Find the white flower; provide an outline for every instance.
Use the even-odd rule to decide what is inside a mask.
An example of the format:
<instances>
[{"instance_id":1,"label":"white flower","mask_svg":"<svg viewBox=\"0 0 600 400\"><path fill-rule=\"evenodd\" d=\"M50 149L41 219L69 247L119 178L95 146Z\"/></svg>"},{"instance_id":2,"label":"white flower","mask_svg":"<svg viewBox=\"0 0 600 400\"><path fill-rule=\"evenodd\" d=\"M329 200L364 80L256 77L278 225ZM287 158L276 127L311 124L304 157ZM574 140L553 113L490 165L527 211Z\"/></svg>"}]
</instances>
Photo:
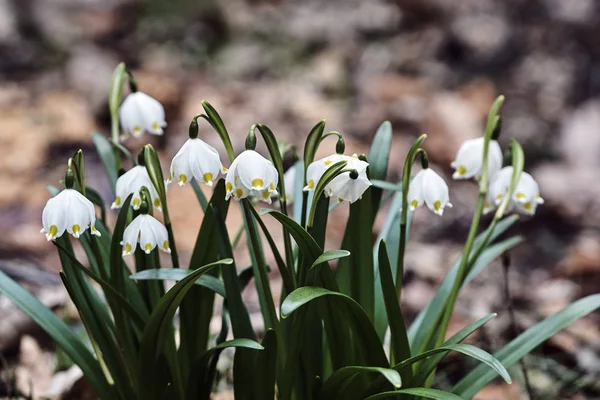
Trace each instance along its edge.
<instances>
[{"instance_id":1,"label":"white flower","mask_svg":"<svg viewBox=\"0 0 600 400\"><path fill-rule=\"evenodd\" d=\"M137 165L118 178L116 185L116 197L111 206L112 209L117 209L121 208L123 202L132 192L134 195L131 201L132 206L136 210L140 209L141 199L140 189L144 186L148 188L155 209L161 210L161 202L158 194L148 174L147 169L143 166Z\"/></svg>"},{"instance_id":2,"label":"white flower","mask_svg":"<svg viewBox=\"0 0 600 400\"><path fill-rule=\"evenodd\" d=\"M169 247L168 234L167 230L164 225L152 216L147 214L140 214L127 226L123 233L123 240L121 244L123 247L123 255L128 255L134 253L138 242L145 253L148 254L156 247L165 252L170 253L171 251Z\"/></svg>"},{"instance_id":3,"label":"white flower","mask_svg":"<svg viewBox=\"0 0 600 400\"><path fill-rule=\"evenodd\" d=\"M237 200L245 198L252 193L257 195L261 200L270 204L272 195L276 195L279 176L276 169L271 162L253 150L245 150L234 160L226 174L226 201L232 196Z\"/></svg>"},{"instance_id":4,"label":"white flower","mask_svg":"<svg viewBox=\"0 0 600 400\"><path fill-rule=\"evenodd\" d=\"M414 210L418 207L425 203L430 210L441 216L445 207L453 207L449 200L448 187L443 178L430 168L427 168L420 171L410 182L408 195L407 197L410 210Z\"/></svg>"},{"instance_id":5,"label":"white flower","mask_svg":"<svg viewBox=\"0 0 600 400\"><path fill-rule=\"evenodd\" d=\"M294 200L295 189L296 173L296 166L291 166L284 174L285 196L286 203L292 203Z\"/></svg>"},{"instance_id":6,"label":"white flower","mask_svg":"<svg viewBox=\"0 0 600 400\"><path fill-rule=\"evenodd\" d=\"M307 181L307 185L302 190L306 191L314 190L319 181L326 170L339 161L346 160L347 156L336 154L334 154L315 161L314 161L308 166L306 176Z\"/></svg>"},{"instance_id":7,"label":"white flower","mask_svg":"<svg viewBox=\"0 0 600 400\"><path fill-rule=\"evenodd\" d=\"M367 161L360 160L355 153L352 157L342 155L338 161L343 160L348 162L344 169L355 170L358 176L353 177L354 173L348 172L341 173L334 178L325 189L325 195L332 197L337 197L338 202L348 201L353 203L361 198L364 193L371 185L366 173L367 168L369 165Z\"/></svg>"},{"instance_id":8,"label":"white flower","mask_svg":"<svg viewBox=\"0 0 600 400\"><path fill-rule=\"evenodd\" d=\"M43 228L40 232L46 234L47 240L53 240L61 236L65 230L77 239L86 229L90 228L93 235L100 236L100 232L95 228L94 224L96 220L95 209L93 203L80 193L73 189L65 189L54 197L48 200L43 212L42 217Z\"/></svg>"},{"instance_id":9,"label":"white flower","mask_svg":"<svg viewBox=\"0 0 600 400\"><path fill-rule=\"evenodd\" d=\"M522 172L517 183L516 187L509 204L507 212L515 208L520 212L524 214L530 215L534 215L538 204L543 204L544 200L539 196L539 187L537 183L529 173ZM484 212L486 213L491 211L500 205L504 197L508 192L513 172L513 168L510 166L502 168L494 177L488 189L486 205Z\"/></svg>"},{"instance_id":10,"label":"white flower","mask_svg":"<svg viewBox=\"0 0 600 400\"><path fill-rule=\"evenodd\" d=\"M169 179L167 181L168 185L174 180L178 181L179 186L184 186L187 181L193 177L198 181L200 181L210 187L213 185L213 181L218 177L219 173L225 173L227 170L221 163L219 154L217 150L200 139L196 138L190 138L184 144L174 157L171 164Z\"/></svg>"},{"instance_id":11,"label":"white flower","mask_svg":"<svg viewBox=\"0 0 600 400\"><path fill-rule=\"evenodd\" d=\"M144 131L156 135L163 135L163 130L166 126L164 108L158 101L144 93L138 91L128 95L122 103L119 110L119 116L122 128L128 133L135 137L141 136Z\"/></svg>"},{"instance_id":12,"label":"white flower","mask_svg":"<svg viewBox=\"0 0 600 400\"><path fill-rule=\"evenodd\" d=\"M468 179L474 177L479 179L482 171L483 157L484 137L467 140L462 144L457 153L456 158L450 165L456 170L453 175L453 179ZM501 149L497 141L493 140L489 141L488 156L488 162L487 173L489 177L493 177L502 167L503 157Z\"/></svg>"}]
</instances>

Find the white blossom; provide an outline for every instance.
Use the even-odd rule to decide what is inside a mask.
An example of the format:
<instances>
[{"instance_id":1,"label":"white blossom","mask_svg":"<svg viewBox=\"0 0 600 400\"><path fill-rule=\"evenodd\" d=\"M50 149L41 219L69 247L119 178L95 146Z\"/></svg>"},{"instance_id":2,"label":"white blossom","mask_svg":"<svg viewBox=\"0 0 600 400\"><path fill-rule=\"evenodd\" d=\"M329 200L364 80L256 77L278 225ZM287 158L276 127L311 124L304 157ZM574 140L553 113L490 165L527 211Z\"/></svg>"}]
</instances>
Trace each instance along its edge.
<instances>
[{"instance_id":1,"label":"white blossom","mask_svg":"<svg viewBox=\"0 0 600 400\"><path fill-rule=\"evenodd\" d=\"M355 153L352 157L340 155L340 159L334 161L346 160L347 164L344 169L354 170L357 174L353 172L344 172L336 176L325 188L325 194L330 197L336 197L339 203L346 201L353 203L361 198L364 193L371 185L366 172L368 166L368 162L359 159Z\"/></svg>"},{"instance_id":2,"label":"white blossom","mask_svg":"<svg viewBox=\"0 0 600 400\"><path fill-rule=\"evenodd\" d=\"M162 135L166 125L164 108L157 100L144 93L137 91L128 95L122 103L119 110L119 117L123 130L135 137L139 137L145 132L156 135Z\"/></svg>"},{"instance_id":3,"label":"white blossom","mask_svg":"<svg viewBox=\"0 0 600 400\"><path fill-rule=\"evenodd\" d=\"M307 181L307 185L302 190L306 191L314 190L319 181L327 169L339 161L346 160L345 156L337 154L334 154L315 161L314 161L308 166L306 176Z\"/></svg>"},{"instance_id":4,"label":"white blossom","mask_svg":"<svg viewBox=\"0 0 600 400\"><path fill-rule=\"evenodd\" d=\"M53 240L59 237L66 231L71 234L77 239L86 229L90 228L93 235L100 236L100 232L94 226L96 220L95 209L93 203L80 193L73 189L65 189L49 200L43 210L42 217L43 228L40 233L45 233L47 240Z\"/></svg>"},{"instance_id":5,"label":"white blossom","mask_svg":"<svg viewBox=\"0 0 600 400\"><path fill-rule=\"evenodd\" d=\"M271 162L253 150L246 150L235 158L226 174L226 200L232 196L237 200L245 198L252 193L258 196L259 199L270 204L271 202L271 196L276 195L279 176L276 169Z\"/></svg>"},{"instance_id":6,"label":"white blossom","mask_svg":"<svg viewBox=\"0 0 600 400\"><path fill-rule=\"evenodd\" d=\"M143 251L148 254L156 247L165 252L169 253L171 252L168 239L168 232L164 225L152 216L147 214L140 214L127 226L123 233L123 240L121 244L123 247L123 255L128 255L134 253L138 243Z\"/></svg>"},{"instance_id":7,"label":"white blossom","mask_svg":"<svg viewBox=\"0 0 600 400\"><path fill-rule=\"evenodd\" d=\"M451 164L455 171L452 177L458 179L480 178L482 171L483 157L484 137L466 140L460 147L457 153L456 158ZM488 177L492 177L502 168L503 157L501 149L497 141L490 139L488 150L488 164L487 171Z\"/></svg>"},{"instance_id":8,"label":"white blossom","mask_svg":"<svg viewBox=\"0 0 600 400\"><path fill-rule=\"evenodd\" d=\"M177 181L180 186L184 186L189 179L193 178L205 184L210 187L213 185L213 181L218 177L219 173L226 173L227 169L221 163L219 154L217 150L200 139L196 138L190 138L184 144L174 157L171 164L169 178L166 183L169 184L173 181Z\"/></svg>"},{"instance_id":9,"label":"white blossom","mask_svg":"<svg viewBox=\"0 0 600 400\"><path fill-rule=\"evenodd\" d=\"M425 203L429 209L435 213L441 216L446 207L453 207L449 200L448 186L443 178L430 168L427 168L422 170L414 177L410 183L407 197L410 210L413 210Z\"/></svg>"},{"instance_id":10,"label":"white blossom","mask_svg":"<svg viewBox=\"0 0 600 400\"><path fill-rule=\"evenodd\" d=\"M522 172L517 183L515 190L510 200L507 211L511 211L515 208L520 212L524 214L531 215L535 214L537 206L545 202L539 193L539 186L532 176L526 172ZM499 206L509 190L513 172L513 169L510 165L501 169L493 178L489 186L484 212L490 212Z\"/></svg>"},{"instance_id":11,"label":"white blossom","mask_svg":"<svg viewBox=\"0 0 600 400\"><path fill-rule=\"evenodd\" d=\"M137 165L118 178L116 185L116 197L111 206L112 209L118 209L122 207L122 203L130 194L134 194L131 201L131 204L136 211L141 207L141 198L140 189L144 186L148 188L155 209L161 210L161 202L158 194L148 174L147 169L143 166Z\"/></svg>"}]
</instances>

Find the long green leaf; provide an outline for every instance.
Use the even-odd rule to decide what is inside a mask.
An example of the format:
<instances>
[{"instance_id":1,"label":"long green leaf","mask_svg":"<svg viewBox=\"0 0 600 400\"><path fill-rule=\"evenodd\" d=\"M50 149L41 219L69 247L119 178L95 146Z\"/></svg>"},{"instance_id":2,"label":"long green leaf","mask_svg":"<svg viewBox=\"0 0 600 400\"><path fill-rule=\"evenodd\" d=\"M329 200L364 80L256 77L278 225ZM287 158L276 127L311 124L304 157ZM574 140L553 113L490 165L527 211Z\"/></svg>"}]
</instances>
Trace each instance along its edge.
<instances>
[{"instance_id":1,"label":"long green leaf","mask_svg":"<svg viewBox=\"0 0 600 400\"><path fill-rule=\"evenodd\" d=\"M291 218L275 210L266 209L261 211L261 213L268 214L272 216L276 219L283 225L287 227L290 233L296 242L300 250L308 260L311 266L314 262L323 252L319 245L315 241L309 233Z\"/></svg>"},{"instance_id":2,"label":"long green leaf","mask_svg":"<svg viewBox=\"0 0 600 400\"><path fill-rule=\"evenodd\" d=\"M0 292L12 300L16 305L39 325L63 350L82 370L84 374L94 389L97 395L104 399L111 399L116 397L113 389L108 383L102 371L98 362L77 335L62 321L32 295L9 277L4 272L0 271Z\"/></svg>"},{"instance_id":3,"label":"long green leaf","mask_svg":"<svg viewBox=\"0 0 600 400\"><path fill-rule=\"evenodd\" d=\"M430 399L435 400L462 400L464 399L452 393L439 390L435 389L425 388L408 388L394 391L384 392L373 395L364 400L377 400L394 397L395 398L402 394L416 396Z\"/></svg>"},{"instance_id":4,"label":"long green leaf","mask_svg":"<svg viewBox=\"0 0 600 400\"><path fill-rule=\"evenodd\" d=\"M138 369L140 378L138 386L138 397L150 400L160 398L161 388L155 386L160 380L160 376L164 366L159 362L166 340L166 334L176 310L187 293L193 286L198 278L211 269L219 265L233 263L232 259L224 259L197 269L192 273L174 285L160 300L150 317L142 336ZM183 392L183 382L175 381L171 383L181 399Z\"/></svg>"},{"instance_id":5,"label":"long green leaf","mask_svg":"<svg viewBox=\"0 0 600 400\"><path fill-rule=\"evenodd\" d=\"M168 280L179 281L191 274L195 270L179 269L173 269L160 268L156 269L151 269L138 272L130 276L131 279L138 280ZM223 282L215 276L209 275L203 275L194 284L204 287L225 298L226 294Z\"/></svg>"},{"instance_id":6,"label":"long green leaf","mask_svg":"<svg viewBox=\"0 0 600 400\"><path fill-rule=\"evenodd\" d=\"M575 321L600 308L600 294L595 294L581 299L566 307L562 310L542 321L529 329L498 351L494 355L504 366L509 367L514 364L546 340L568 325ZM484 370L480 365L455 385L452 391L457 394L465 398L471 398L496 377L496 373L493 371Z\"/></svg>"},{"instance_id":7,"label":"long green leaf","mask_svg":"<svg viewBox=\"0 0 600 400\"><path fill-rule=\"evenodd\" d=\"M261 372L257 374L255 384L255 399L275 399L275 384L277 372L277 338L274 330L268 329L262 342L264 349L257 356L257 366L256 370Z\"/></svg>"},{"instance_id":8,"label":"long green leaf","mask_svg":"<svg viewBox=\"0 0 600 400\"><path fill-rule=\"evenodd\" d=\"M334 292L320 287L312 287L308 286L299 288L287 296L281 306L281 314L284 319L303 306L319 298L328 297L339 301L332 304L338 316L347 314L345 320L346 324L351 321L355 322L354 336L353 339L356 340L356 346L360 346L363 351L366 358L367 365L385 367L389 365L380 341L368 317L360 306L350 297L338 292ZM342 343L349 347L351 344Z\"/></svg>"},{"instance_id":9,"label":"long green leaf","mask_svg":"<svg viewBox=\"0 0 600 400\"><path fill-rule=\"evenodd\" d=\"M466 338L493 318L497 316L497 313L492 313L475 321L463 328L441 345L444 346L461 343ZM444 354L436 355L429 358L420 366L418 375L414 379L415 387L425 383L427 379L438 363L444 358Z\"/></svg>"},{"instance_id":10,"label":"long green leaf","mask_svg":"<svg viewBox=\"0 0 600 400\"><path fill-rule=\"evenodd\" d=\"M434 355L451 351L455 351L471 357L480 361L485 364L498 374L508 383L512 381L505 367L500 361L490 354L483 350L474 346L467 344L453 344L451 345L446 345L435 349L429 350L402 362L394 366L394 370L401 370L410 366L416 362Z\"/></svg>"},{"instance_id":11,"label":"long green leaf","mask_svg":"<svg viewBox=\"0 0 600 400\"><path fill-rule=\"evenodd\" d=\"M381 240L380 244L378 257L379 261L380 279L386 310L390 328L391 338L390 342L393 364L412 357L403 315L396 294L393 281L391 266L387 254L386 242ZM412 378L412 369L408 369L405 373L404 377L406 382Z\"/></svg>"},{"instance_id":12,"label":"long green leaf","mask_svg":"<svg viewBox=\"0 0 600 400\"><path fill-rule=\"evenodd\" d=\"M330 376L324 384L317 397L318 400L339 399L349 399L352 393L348 393L344 390L350 385L351 381L359 376L377 373L384 377L386 380L396 388L402 387L402 380L400 375L396 370L388 368L357 366L349 366L337 370ZM354 397L358 393L354 393Z\"/></svg>"},{"instance_id":13,"label":"long green leaf","mask_svg":"<svg viewBox=\"0 0 600 400\"><path fill-rule=\"evenodd\" d=\"M369 163L369 178L377 180L385 180L388 166L391 148L392 134L392 127L390 121L384 121L379 127L376 133L368 153L367 159ZM377 215L381 201L383 190L377 187L371 189L372 212L373 216Z\"/></svg>"},{"instance_id":14,"label":"long green leaf","mask_svg":"<svg viewBox=\"0 0 600 400\"><path fill-rule=\"evenodd\" d=\"M328 250L322 254L315 260L311 266L311 269L321 264L350 256L350 252L346 250Z\"/></svg>"},{"instance_id":15,"label":"long green leaf","mask_svg":"<svg viewBox=\"0 0 600 400\"><path fill-rule=\"evenodd\" d=\"M116 186L116 182L118 178L118 172L116 168L116 159L113 150L112 146L108 140L103 134L96 132L92 133L92 141L101 160L103 165L111 187L114 192Z\"/></svg>"},{"instance_id":16,"label":"long green leaf","mask_svg":"<svg viewBox=\"0 0 600 400\"><path fill-rule=\"evenodd\" d=\"M230 138L224 123L221 117L211 104L206 101L202 101L201 103L208 117L208 121L219 135L224 145L226 151L231 161L235 158L235 154L231 142Z\"/></svg>"},{"instance_id":17,"label":"long green leaf","mask_svg":"<svg viewBox=\"0 0 600 400\"><path fill-rule=\"evenodd\" d=\"M423 348L429 329L435 328L435 323L443 307L451 292L454 280L461 262L460 257L455 263L444 279L433 298L423 310L419 314L408 330L408 335L411 347L414 351L418 351ZM476 263L470 268L470 272L464 282L463 286L469 283L471 279L494 259L507 250L522 242L520 237L508 239L489 247L481 253ZM518 217L512 216L501 221L496 227L490 239L492 241L504 232L518 220ZM485 233L481 233L475 240L474 247L478 246L484 238Z\"/></svg>"}]
</instances>

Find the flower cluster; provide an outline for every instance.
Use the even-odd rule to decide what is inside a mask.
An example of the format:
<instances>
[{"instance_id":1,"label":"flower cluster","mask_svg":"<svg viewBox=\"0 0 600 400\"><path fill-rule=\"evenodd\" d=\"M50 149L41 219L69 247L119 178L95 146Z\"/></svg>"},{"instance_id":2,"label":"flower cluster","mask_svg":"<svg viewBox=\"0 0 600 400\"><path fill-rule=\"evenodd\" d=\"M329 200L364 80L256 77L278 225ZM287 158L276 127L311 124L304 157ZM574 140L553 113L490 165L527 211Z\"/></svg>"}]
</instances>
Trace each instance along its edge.
<instances>
[{"instance_id":1,"label":"flower cluster","mask_svg":"<svg viewBox=\"0 0 600 400\"><path fill-rule=\"evenodd\" d=\"M371 185L367 175L368 162L362 160L355 154L349 156L338 154L334 154L313 162L307 167L307 184L304 188L304 191L313 191L321 178L328 169L335 164L341 161L346 161L345 171L334 177L324 189L325 195L329 197L336 197L339 203L346 201L353 203L361 198L364 193Z\"/></svg>"},{"instance_id":2,"label":"flower cluster","mask_svg":"<svg viewBox=\"0 0 600 400\"><path fill-rule=\"evenodd\" d=\"M497 208L509 191L513 170L512 166L502 167L503 155L497 140L490 140L488 150L487 174L490 178L484 213L491 212ZM459 149L455 160L451 165L455 170L453 178L458 179L479 178L483 168L484 137L465 141ZM539 186L532 176L523 171L518 178L517 184L508 206L507 211L515 210L526 215L533 215L538 205L545 203L539 193Z\"/></svg>"}]
</instances>

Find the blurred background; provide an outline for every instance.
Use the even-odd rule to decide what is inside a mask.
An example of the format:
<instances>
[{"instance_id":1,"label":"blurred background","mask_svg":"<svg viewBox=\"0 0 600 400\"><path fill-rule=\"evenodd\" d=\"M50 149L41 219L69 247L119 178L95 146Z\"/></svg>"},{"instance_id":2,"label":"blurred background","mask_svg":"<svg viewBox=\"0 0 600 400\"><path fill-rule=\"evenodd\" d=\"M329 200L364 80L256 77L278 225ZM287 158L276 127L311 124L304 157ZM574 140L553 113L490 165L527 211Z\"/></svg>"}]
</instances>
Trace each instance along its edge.
<instances>
[{"instance_id":1,"label":"blurred background","mask_svg":"<svg viewBox=\"0 0 600 400\"><path fill-rule=\"evenodd\" d=\"M301 147L309 130L319 119L327 119L327 129L344 133L348 153L366 153L379 123L390 120L395 134L388 180L398 181L407 148L420 133L428 133L425 145L436 170L450 178L450 165L461 142L481 135L488 110L496 95L504 94L502 146L513 136L526 150L526 169L539 181L545 203L534 218L524 217L510 233L523 235L527 241L513 252L509 282L517 323L511 327L500 262L496 261L462 293L452 325L458 328L490 311L501 314L472 340L492 352L514 336L583 295L598 292L600 275L600 4L594 0L366 0L148 0L0 0L0 231L0 268L37 294L42 301L67 318L77 318L58 277L59 262L54 247L40 234L42 209L49 196L45 188L63 178L67 158L80 148L85 151L89 184L100 191L109 205L113 195L90 140L90 132L110 133L107 94L113 68L122 60L133 70L140 89L165 104L168 126L165 135L124 142L135 153L149 140L159 148L165 171L172 157L187 138L188 121L201 110L200 100L207 99L222 115L237 150L242 150L244 138L253 122L266 123L278 137ZM425 305L462 249L476 201L476 186L471 182L451 182L450 195L454 206L441 218L421 209L416 213L407 255L407 276L403 307L411 318ZM534 393L544 399L600 399L600 334L597 315L578 322L550 340L525 359ZM4 297L0 296L0 352L11 366L0 371L0 399L15 376L17 385L25 391L33 381L36 395L60 396L78 379L77 372L59 364L46 337ZM202 216L191 187L170 189L169 198L178 246L184 259L190 254ZM483 400L528 398L519 385L489 387L476 397ZM346 219L330 218L328 247L339 246ZM222 151L217 135L204 125L199 135ZM260 321L257 298L250 289L244 296ZM446 379L449 384L460 371L449 356ZM241 221L236 207L227 224L236 228ZM71 391L62 398L86 398ZM335 210L340 217L347 213L346 205ZM239 259L249 260L242 244ZM279 277L273 272L273 287L279 287ZM518 368L512 373L521 381Z\"/></svg>"}]
</instances>

